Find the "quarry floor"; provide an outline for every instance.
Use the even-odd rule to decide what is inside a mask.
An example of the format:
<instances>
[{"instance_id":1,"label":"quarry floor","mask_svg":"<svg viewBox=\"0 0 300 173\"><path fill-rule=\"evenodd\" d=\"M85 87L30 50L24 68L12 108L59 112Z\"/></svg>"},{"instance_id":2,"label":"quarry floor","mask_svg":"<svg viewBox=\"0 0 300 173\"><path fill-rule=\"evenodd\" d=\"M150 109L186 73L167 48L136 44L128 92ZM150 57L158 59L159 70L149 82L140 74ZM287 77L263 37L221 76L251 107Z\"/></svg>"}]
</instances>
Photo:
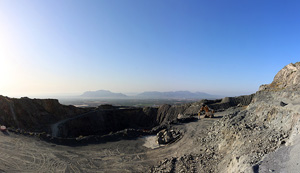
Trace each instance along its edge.
<instances>
[{"instance_id":1,"label":"quarry floor","mask_svg":"<svg viewBox=\"0 0 300 173\"><path fill-rule=\"evenodd\" d=\"M110 142L73 147L53 144L45 142L33 137L29 137L7 132L0 132L0 172L145 172L149 170L151 166L155 165L164 158L177 157L192 153L197 153L204 146L197 145L197 141L206 135L205 129L211 126L213 122L222 117L223 113L216 113L216 118L210 119L203 119L187 123L173 125L172 128L179 131L183 134L181 138L174 143L163 146L159 146L155 143L153 136L146 136L138 138L134 140L122 140L114 142Z\"/></svg>"}]
</instances>

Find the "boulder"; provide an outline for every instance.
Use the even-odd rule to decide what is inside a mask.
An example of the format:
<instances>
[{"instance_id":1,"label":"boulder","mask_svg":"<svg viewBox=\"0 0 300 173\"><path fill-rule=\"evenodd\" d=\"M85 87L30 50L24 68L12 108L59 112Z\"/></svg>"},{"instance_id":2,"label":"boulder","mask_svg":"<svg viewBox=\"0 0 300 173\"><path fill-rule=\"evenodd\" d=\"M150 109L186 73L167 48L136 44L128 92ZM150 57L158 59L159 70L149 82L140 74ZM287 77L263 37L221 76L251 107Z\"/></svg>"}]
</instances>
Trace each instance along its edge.
<instances>
[{"instance_id":1,"label":"boulder","mask_svg":"<svg viewBox=\"0 0 300 173\"><path fill-rule=\"evenodd\" d=\"M158 144L167 144L173 142L180 137L180 133L173 130L170 130L164 129L160 131L157 134L157 140Z\"/></svg>"}]
</instances>

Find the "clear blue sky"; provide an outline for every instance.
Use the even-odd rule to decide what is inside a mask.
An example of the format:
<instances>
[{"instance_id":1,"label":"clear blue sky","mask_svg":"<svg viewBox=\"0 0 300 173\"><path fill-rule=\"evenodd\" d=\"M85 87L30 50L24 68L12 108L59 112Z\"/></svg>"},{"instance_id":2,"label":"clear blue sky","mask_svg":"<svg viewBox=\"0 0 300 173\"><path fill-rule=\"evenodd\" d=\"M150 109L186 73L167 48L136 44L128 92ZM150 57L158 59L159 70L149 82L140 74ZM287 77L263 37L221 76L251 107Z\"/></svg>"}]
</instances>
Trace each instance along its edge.
<instances>
[{"instance_id":1,"label":"clear blue sky","mask_svg":"<svg viewBox=\"0 0 300 173\"><path fill-rule=\"evenodd\" d=\"M256 92L261 84L270 83L277 72L287 64L299 61L300 55L300 1L252 0L198 0L194 1L174 0L29 0L0 0L0 95L13 96L47 95L65 93L70 94L93 90L105 89L117 92L170 91L184 90L206 92L211 94L232 95L250 94Z\"/></svg>"}]
</instances>

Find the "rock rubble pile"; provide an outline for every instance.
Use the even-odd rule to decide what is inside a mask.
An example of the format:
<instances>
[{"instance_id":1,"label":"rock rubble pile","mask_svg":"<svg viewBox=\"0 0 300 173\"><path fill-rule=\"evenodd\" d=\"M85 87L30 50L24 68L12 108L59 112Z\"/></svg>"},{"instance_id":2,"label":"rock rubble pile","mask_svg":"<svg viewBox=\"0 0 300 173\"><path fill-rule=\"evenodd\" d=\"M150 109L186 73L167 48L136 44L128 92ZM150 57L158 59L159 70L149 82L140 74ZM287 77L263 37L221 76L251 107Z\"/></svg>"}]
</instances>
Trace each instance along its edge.
<instances>
[{"instance_id":1,"label":"rock rubble pile","mask_svg":"<svg viewBox=\"0 0 300 173\"><path fill-rule=\"evenodd\" d=\"M273 82L268 85L262 85L257 93L254 95L250 105L241 109L234 109L228 114L213 124L207 131L207 137L196 139L193 141L198 145L202 145L205 149L189 155L187 160L183 159L184 164L179 164L180 157L167 159L152 168L150 172L180 172L181 169L185 172L253 172L257 171L264 155L274 151L283 145L289 145L293 135L299 135L300 119L300 63L290 64L283 68L275 77ZM185 165L196 165L192 168L186 169ZM192 162L196 159L196 163Z\"/></svg>"}]
</instances>

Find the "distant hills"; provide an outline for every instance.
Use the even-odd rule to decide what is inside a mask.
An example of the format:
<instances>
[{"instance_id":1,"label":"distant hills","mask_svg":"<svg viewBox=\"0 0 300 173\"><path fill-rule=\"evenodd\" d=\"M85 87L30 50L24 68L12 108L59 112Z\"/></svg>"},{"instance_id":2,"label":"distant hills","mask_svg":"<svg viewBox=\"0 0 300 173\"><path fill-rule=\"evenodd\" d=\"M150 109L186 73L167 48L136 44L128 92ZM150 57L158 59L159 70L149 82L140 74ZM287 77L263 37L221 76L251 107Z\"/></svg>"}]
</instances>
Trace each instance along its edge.
<instances>
[{"instance_id":1,"label":"distant hills","mask_svg":"<svg viewBox=\"0 0 300 173\"><path fill-rule=\"evenodd\" d=\"M81 97L98 98L127 98L128 96L124 94L120 93L114 93L110 91L106 90L99 90L97 91L90 91L84 92L81 96Z\"/></svg>"},{"instance_id":2,"label":"distant hills","mask_svg":"<svg viewBox=\"0 0 300 173\"><path fill-rule=\"evenodd\" d=\"M221 96L212 95L202 92L196 92L184 91L164 92L153 91L149 92L145 92L138 94L134 96L128 96L124 94L120 93L114 93L110 91L106 90L100 90L96 91L88 91L83 93L80 97L92 98L96 98L115 99L212 99L221 98Z\"/></svg>"}]
</instances>

